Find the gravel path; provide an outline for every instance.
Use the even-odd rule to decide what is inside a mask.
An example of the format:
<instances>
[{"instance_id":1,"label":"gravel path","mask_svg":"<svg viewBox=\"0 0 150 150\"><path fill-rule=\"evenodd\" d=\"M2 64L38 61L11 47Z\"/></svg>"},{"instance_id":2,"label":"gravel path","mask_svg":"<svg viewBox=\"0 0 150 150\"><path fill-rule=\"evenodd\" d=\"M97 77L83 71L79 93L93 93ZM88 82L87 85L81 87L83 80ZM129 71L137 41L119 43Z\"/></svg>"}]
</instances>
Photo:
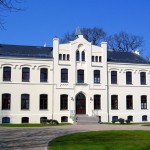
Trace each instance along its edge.
<instances>
[{"instance_id":1,"label":"gravel path","mask_svg":"<svg viewBox=\"0 0 150 150\"><path fill-rule=\"evenodd\" d=\"M52 140L54 138L59 136L77 132L95 131L106 130L150 130L150 127L139 125L141 124L129 125L118 125L100 124L92 125L78 125L60 126L50 127L30 128L18 128L0 127L0 150L46 150L48 142Z\"/></svg>"}]
</instances>

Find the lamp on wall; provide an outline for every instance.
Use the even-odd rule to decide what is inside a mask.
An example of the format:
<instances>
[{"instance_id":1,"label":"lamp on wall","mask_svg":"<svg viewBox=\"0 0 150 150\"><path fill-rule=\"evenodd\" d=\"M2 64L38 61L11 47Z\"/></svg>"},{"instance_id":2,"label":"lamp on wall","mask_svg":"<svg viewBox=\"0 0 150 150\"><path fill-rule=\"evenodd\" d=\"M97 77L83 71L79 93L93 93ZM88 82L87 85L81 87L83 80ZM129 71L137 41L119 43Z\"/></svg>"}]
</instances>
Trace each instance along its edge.
<instances>
[{"instance_id":1,"label":"lamp on wall","mask_svg":"<svg viewBox=\"0 0 150 150\"><path fill-rule=\"evenodd\" d=\"M91 96L90 98L91 102L93 99Z\"/></svg>"},{"instance_id":2,"label":"lamp on wall","mask_svg":"<svg viewBox=\"0 0 150 150\"><path fill-rule=\"evenodd\" d=\"M74 101L74 98L72 96L71 99L72 100Z\"/></svg>"}]
</instances>

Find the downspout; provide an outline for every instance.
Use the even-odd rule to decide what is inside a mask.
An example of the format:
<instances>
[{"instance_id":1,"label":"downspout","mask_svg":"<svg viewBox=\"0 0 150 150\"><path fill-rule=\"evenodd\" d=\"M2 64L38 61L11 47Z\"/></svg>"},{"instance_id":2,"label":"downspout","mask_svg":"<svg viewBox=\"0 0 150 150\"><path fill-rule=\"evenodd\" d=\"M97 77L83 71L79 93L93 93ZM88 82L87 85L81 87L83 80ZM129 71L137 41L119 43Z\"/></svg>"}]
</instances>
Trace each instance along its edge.
<instances>
[{"instance_id":1,"label":"downspout","mask_svg":"<svg viewBox=\"0 0 150 150\"><path fill-rule=\"evenodd\" d=\"M53 59L53 78L52 91L52 121L54 119L53 114L54 116L54 57Z\"/></svg>"},{"instance_id":2,"label":"downspout","mask_svg":"<svg viewBox=\"0 0 150 150\"><path fill-rule=\"evenodd\" d=\"M108 86L109 82L109 75L108 66L108 62L107 65L107 106L108 120L109 123L110 119L109 114L110 116L109 112L110 114L109 109L109 84Z\"/></svg>"}]
</instances>

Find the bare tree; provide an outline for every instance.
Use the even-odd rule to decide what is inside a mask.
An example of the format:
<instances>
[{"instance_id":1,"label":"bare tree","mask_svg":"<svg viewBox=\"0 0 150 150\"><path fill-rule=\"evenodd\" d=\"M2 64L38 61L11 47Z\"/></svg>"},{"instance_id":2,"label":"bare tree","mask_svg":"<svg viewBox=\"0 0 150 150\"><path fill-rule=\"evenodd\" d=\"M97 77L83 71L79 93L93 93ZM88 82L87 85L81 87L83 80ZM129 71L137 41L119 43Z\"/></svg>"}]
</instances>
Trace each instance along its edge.
<instances>
[{"instance_id":1,"label":"bare tree","mask_svg":"<svg viewBox=\"0 0 150 150\"><path fill-rule=\"evenodd\" d=\"M96 27L92 28L81 28L81 32L84 37L87 41L92 42L93 45L98 45L103 39L104 41L104 39L106 35L106 32L101 28ZM74 31L70 33L65 33L64 35L60 40L61 43L65 43L73 40L76 38L75 35L75 31Z\"/></svg>"},{"instance_id":2,"label":"bare tree","mask_svg":"<svg viewBox=\"0 0 150 150\"><path fill-rule=\"evenodd\" d=\"M0 0L0 28L4 28L5 19L3 19L7 16L3 14L7 12L16 12L24 9L20 8L19 4L24 0Z\"/></svg>"},{"instance_id":3,"label":"bare tree","mask_svg":"<svg viewBox=\"0 0 150 150\"><path fill-rule=\"evenodd\" d=\"M108 47L114 51L126 52L134 50L138 50L137 49L141 51L142 51L142 49L144 42L144 38L140 36L126 33L127 32L120 32L117 34L112 35L108 37L107 36Z\"/></svg>"}]
</instances>

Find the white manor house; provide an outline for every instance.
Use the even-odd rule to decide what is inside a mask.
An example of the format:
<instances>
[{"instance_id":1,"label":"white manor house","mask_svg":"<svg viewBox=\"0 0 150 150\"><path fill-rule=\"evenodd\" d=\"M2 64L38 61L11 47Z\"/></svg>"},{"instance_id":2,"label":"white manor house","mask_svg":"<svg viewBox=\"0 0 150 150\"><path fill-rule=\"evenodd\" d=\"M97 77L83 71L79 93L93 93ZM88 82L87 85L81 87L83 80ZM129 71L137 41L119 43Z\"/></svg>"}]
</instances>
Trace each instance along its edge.
<instances>
[{"instance_id":1,"label":"white manor house","mask_svg":"<svg viewBox=\"0 0 150 150\"><path fill-rule=\"evenodd\" d=\"M103 42L98 46L92 45L91 43L84 39L83 35L79 34L75 40L65 44L59 44L59 38L53 38L53 47L24 46L14 45L0 44L0 123L40 123L42 118L53 119L58 120L59 123L64 122L74 123L76 120L76 115L85 115L90 118L90 116L98 116L99 120L103 122L110 122L119 118L129 119L130 121L137 122L146 122L150 121L150 63L139 55L137 51L127 52L119 52L109 51L107 48L107 43Z\"/></svg>"}]
</instances>

